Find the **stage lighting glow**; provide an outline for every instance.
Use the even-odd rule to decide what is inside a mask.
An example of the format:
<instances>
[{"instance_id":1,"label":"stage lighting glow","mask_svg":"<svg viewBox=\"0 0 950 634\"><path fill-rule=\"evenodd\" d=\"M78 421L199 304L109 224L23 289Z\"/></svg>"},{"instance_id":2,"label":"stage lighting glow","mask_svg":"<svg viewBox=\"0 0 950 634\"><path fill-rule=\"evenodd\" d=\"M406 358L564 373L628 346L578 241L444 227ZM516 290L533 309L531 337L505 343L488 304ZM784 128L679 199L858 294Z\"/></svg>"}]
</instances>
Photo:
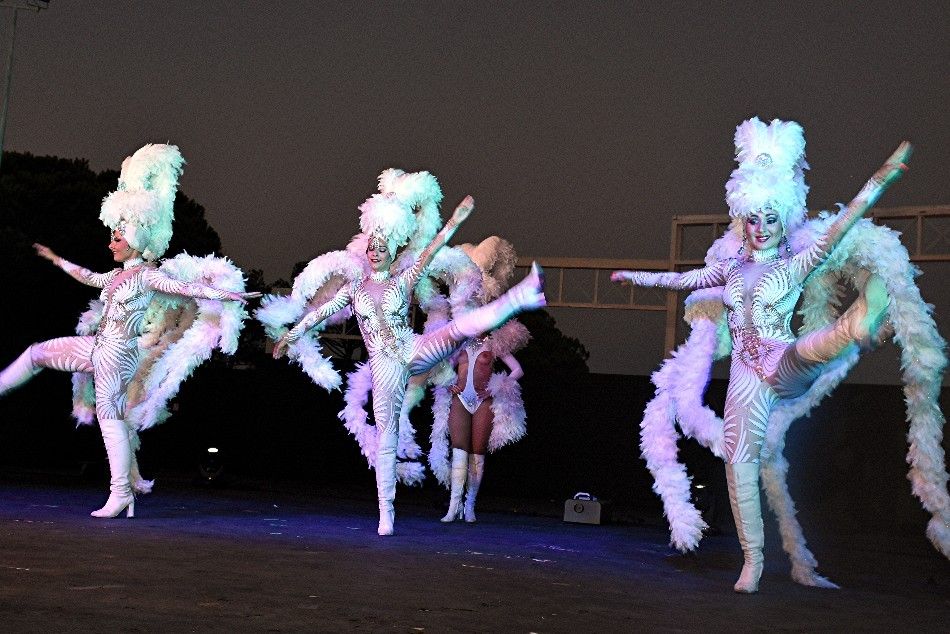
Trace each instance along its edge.
<instances>
[{"instance_id":1,"label":"stage lighting glow","mask_svg":"<svg viewBox=\"0 0 950 634\"><path fill-rule=\"evenodd\" d=\"M212 454L217 453L218 453L219 450L215 447L209 447L207 450L207 452Z\"/></svg>"}]
</instances>

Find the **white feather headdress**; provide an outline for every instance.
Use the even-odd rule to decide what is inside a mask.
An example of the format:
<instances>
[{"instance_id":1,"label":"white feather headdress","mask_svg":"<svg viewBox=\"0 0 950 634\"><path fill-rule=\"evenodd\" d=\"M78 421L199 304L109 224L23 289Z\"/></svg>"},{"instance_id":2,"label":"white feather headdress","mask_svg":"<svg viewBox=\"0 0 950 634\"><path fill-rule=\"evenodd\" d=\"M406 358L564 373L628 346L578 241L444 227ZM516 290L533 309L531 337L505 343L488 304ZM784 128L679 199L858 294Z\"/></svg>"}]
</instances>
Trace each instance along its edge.
<instances>
[{"instance_id":1,"label":"white feather headdress","mask_svg":"<svg viewBox=\"0 0 950 634\"><path fill-rule=\"evenodd\" d=\"M379 175L379 193L368 198L359 208L361 213L360 222L361 231L366 237L379 236L386 240L389 251L394 255L396 250L409 244L412 250L422 249L437 233L441 224L439 209L443 194L436 178L427 171L407 173L400 169L390 167Z\"/></svg>"},{"instance_id":2,"label":"white feather headdress","mask_svg":"<svg viewBox=\"0 0 950 634\"><path fill-rule=\"evenodd\" d=\"M803 223L806 215L806 199L808 188L804 180L804 170L808 168L805 158L805 141L802 127L796 122L775 119L767 124L754 117L738 125L735 135L736 159L739 165L731 174L726 186L726 198L732 218L746 218L755 211L770 208L779 214L786 232L792 231Z\"/></svg>"},{"instance_id":3,"label":"white feather headdress","mask_svg":"<svg viewBox=\"0 0 950 634\"><path fill-rule=\"evenodd\" d=\"M514 272L517 260L517 256L511 243L497 236L490 236L477 245L469 244L463 244L458 247L478 266L482 273L482 286L479 298L483 304L498 298L508 287L510 279Z\"/></svg>"},{"instance_id":4,"label":"white feather headdress","mask_svg":"<svg viewBox=\"0 0 950 634\"><path fill-rule=\"evenodd\" d=\"M141 253L146 260L155 260L162 256L167 249L172 235L172 223L174 216L174 202L182 169L185 162L177 146L162 144L147 144L123 161L117 190L105 197L101 209L100 218L111 230L119 230L133 248Z\"/></svg>"}]
</instances>

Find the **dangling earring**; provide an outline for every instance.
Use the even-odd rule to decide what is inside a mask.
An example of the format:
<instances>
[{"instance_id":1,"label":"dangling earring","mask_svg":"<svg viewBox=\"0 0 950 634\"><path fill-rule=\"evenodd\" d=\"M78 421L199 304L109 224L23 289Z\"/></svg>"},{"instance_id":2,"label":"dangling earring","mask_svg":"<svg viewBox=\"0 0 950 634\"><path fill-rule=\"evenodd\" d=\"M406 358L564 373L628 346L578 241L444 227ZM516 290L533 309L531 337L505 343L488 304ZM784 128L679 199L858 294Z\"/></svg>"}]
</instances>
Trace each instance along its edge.
<instances>
[{"instance_id":1,"label":"dangling earring","mask_svg":"<svg viewBox=\"0 0 950 634\"><path fill-rule=\"evenodd\" d=\"M743 231L742 238L742 244L741 244L739 249L738 250L737 255L741 256L744 254L747 242L747 236L745 232L746 231Z\"/></svg>"},{"instance_id":2,"label":"dangling earring","mask_svg":"<svg viewBox=\"0 0 950 634\"><path fill-rule=\"evenodd\" d=\"M792 251L788 240L787 235L783 235L780 242L780 249L783 245L786 254L788 257L792 257Z\"/></svg>"}]
</instances>

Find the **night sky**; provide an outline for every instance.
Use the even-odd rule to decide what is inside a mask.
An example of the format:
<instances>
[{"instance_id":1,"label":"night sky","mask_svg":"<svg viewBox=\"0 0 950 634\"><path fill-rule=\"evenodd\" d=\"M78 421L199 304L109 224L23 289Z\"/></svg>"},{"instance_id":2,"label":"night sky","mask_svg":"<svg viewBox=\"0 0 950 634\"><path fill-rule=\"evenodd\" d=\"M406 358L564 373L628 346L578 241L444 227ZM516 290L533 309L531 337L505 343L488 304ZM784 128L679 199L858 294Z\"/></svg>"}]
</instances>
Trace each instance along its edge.
<instances>
[{"instance_id":1,"label":"night sky","mask_svg":"<svg viewBox=\"0 0 950 634\"><path fill-rule=\"evenodd\" d=\"M188 160L181 189L203 205L227 252L243 268L263 268L267 279L287 278L294 263L343 246L358 228L357 205L374 191L376 174L388 166L431 170L444 186L447 213L468 192L476 198L476 212L457 240L474 241L493 233L509 238L522 255L663 258L668 254L670 218L675 214L724 213L723 185L731 169L733 128L750 115L798 120L806 130L812 209L848 200L904 137L917 144L911 171L881 202L887 206L950 202L950 126L946 112L950 88L950 3L703 3L485 2L481 3L153 2L54 2L45 13L20 13L6 149L89 159L93 169L114 168L144 142L175 142ZM661 360L662 349L611 361L570 310L554 313L566 331L590 345L592 370L646 372ZM631 313L600 314L597 329L625 333L610 340L612 349L632 343ZM927 297L946 313L946 299Z\"/></svg>"}]
</instances>

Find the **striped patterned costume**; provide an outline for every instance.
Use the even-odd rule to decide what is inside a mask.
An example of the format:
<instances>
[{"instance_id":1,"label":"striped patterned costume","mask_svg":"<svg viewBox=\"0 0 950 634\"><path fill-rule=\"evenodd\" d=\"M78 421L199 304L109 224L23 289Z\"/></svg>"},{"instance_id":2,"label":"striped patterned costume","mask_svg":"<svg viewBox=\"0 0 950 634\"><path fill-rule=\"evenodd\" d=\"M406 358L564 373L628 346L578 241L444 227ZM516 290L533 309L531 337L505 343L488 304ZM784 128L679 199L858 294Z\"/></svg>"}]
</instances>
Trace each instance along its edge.
<instances>
[{"instance_id":1,"label":"striped patterned costume","mask_svg":"<svg viewBox=\"0 0 950 634\"><path fill-rule=\"evenodd\" d=\"M826 257L826 238L790 258L781 258L776 250L773 257L757 262L749 262L735 258L724 259L708 267L682 273L628 272L628 279L637 285L689 290L722 286L733 348L724 419L726 458L728 463L757 463L766 431L771 410L780 398L792 398L803 394L817 376L820 365L837 355L851 340L840 335L841 326L836 324L797 339L791 329L791 320L807 277Z\"/></svg>"},{"instance_id":2,"label":"striped patterned costume","mask_svg":"<svg viewBox=\"0 0 950 634\"><path fill-rule=\"evenodd\" d=\"M139 367L140 357L138 338L142 333L146 312L155 292L191 297L222 300L230 299L229 293L199 284L181 282L169 277L141 259L126 260L123 269L115 269L106 273L95 273L60 258L56 264L74 278L87 285L103 289L100 298L104 304L103 315L95 335L89 336L60 337L30 346L31 361L36 369L49 368L63 371L93 373L96 393L96 412L99 419L124 419L128 388Z\"/></svg>"}]
</instances>

